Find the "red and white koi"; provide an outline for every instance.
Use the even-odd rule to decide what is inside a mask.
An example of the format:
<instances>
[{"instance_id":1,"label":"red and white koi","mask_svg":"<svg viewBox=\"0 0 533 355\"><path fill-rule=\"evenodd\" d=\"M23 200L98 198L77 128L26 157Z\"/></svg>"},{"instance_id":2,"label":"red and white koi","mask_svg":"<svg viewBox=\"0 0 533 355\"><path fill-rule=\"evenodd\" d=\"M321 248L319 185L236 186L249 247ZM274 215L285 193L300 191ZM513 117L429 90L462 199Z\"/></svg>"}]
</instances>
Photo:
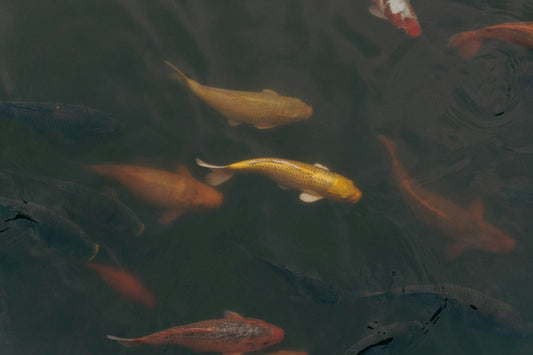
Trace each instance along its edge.
<instances>
[{"instance_id":1,"label":"red and white koi","mask_svg":"<svg viewBox=\"0 0 533 355\"><path fill-rule=\"evenodd\" d=\"M397 27L403 30L411 37L415 38L421 36L421 29L416 15L408 0L373 0L375 4L370 6L369 10L372 15L387 20Z\"/></svg>"}]
</instances>

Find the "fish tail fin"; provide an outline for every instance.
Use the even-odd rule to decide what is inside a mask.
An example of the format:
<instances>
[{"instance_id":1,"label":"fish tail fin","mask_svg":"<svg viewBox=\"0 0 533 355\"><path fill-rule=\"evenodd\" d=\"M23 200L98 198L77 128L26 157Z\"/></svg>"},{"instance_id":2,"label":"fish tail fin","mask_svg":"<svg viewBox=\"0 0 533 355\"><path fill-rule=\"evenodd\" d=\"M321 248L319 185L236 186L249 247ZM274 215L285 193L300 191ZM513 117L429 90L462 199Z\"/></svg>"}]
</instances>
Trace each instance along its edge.
<instances>
[{"instance_id":1,"label":"fish tail fin","mask_svg":"<svg viewBox=\"0 0 533 355\"><path fill-rule=\"evenodd\" d=\"M225 166L217 166L206 163L198 158L196 158L196 163L200 166L212 169L211 173L206 176L206 180L209 185L213 186L217 186L221 184L233 176L234 173Z\"/></svg>"},{"instance_id":2,"label":"fish tail fin","mask_svg":"<svg viewBox=\"0 0 533 355\"><path fill-rule=\"evenodd\" d=\"M121 345L128 347L134 347L142 345L142 342L136 339L131 339L121 338L111 335L106 335L107 338L113 340L114 340Z\"/></svg>"},{"instance_id":3,"label":"fish tail fin","mask_svg":"<svg viewBox=\"0 0 533 355\"><path fill-rule=\"evenodd\" d=\"M378 135L377 137L387 150L389 153L393 161L397 161L395 144L394 143L393 141L383 135Z\"/></svg>"},{"instance_id":4,"label":"fish tail fin","mask_svg":"<svg viewBox=\"0 0 533 355\"><path fill-rule=\"evenodd\" d=\"M467 59L471 57L478 51L482 44L482 40L477 36L475 31L468 31L466 32L459 33L451 37L448 43L448 47L458 47L459 50L463 58Z\"/></svg>"},{"instance_id":5,"label":"fish tail fin","mask_svg":"<svg viewBox=\"0 0 533 355\"><path fill-rule=\"evenodd\" d=\"M190 79L182 72L175 66L173 64L166 60L164 60L164 63L168 65L171 69L173 69L176 73L171 74L170 77L179 81L183 84L188 86L189 82Z\"/></svg>"}]
</instances>

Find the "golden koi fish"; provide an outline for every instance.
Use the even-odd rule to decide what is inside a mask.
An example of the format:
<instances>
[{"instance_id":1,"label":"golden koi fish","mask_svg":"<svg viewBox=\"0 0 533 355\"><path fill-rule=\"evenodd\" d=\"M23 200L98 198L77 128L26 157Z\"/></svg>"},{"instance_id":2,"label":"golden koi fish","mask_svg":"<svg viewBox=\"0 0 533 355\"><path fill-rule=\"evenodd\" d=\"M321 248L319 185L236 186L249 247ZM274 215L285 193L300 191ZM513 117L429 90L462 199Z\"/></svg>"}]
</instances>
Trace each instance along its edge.
<instances>
[{"instance_id":1,"label":"golden koi fish","mask_svg":"<svg viewBox=\"0 0 533 355\"><path fill-rule=\"evenodd\" d=\"M212 169L214 170L207 176L206 180L211 186L216 186L222 183L231 177L235 172L250 173L256 173L270 178L278 183L280 187L287 189L291 188L301 191L300 198L302 201L310 203L324 198L328 198L332 200L355 203L361 198L362 194L352 181L336 173L331 172L328 168L319 164L311 165L295 161L277 158L261 158L243 161L224 166L216 166L208 164L197 158L196 161L198 165Z\"/></svg>"},{"instance_id":2,"label":"golden koi fish","mask_svg":"<svg viewBox=\"0 0 533 355\"><path fill-rule=\"evenodd\" d=\"M259 129L266 129L275 127L281 125L307 119L311 116L313 111L312 107L302 102L301 99L282 96L271 90L266 89L261 92L253 92L230 90L210 87L202 85L190 79L172 64L167 61L164 62L178 73L172 76L183 83L198 97L222 115L228 119L231 126L235 126L245 122L253 125Z\"/></svg>"}]
</instances>

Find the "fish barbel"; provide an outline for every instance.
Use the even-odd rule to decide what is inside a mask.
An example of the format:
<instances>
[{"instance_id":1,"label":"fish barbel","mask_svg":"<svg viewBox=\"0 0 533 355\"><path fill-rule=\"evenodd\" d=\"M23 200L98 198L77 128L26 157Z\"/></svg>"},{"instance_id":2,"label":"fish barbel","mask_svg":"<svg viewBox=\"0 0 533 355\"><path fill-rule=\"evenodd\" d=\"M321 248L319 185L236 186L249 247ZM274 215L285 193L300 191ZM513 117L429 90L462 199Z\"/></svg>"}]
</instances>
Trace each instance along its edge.
<instances>
[{"instance_id":1,"label":"fish barbel","mask_svg":"<svg viewBox=\"0 0 533 355\"><path fill-rule=\"evenodd\" d=\"M215 186L221 184L232 176L234 172L247 173L255 173L266 176L275 181L283 188L290 188L301 191L300 199L305 202L314 202L323 198L327 198L332 200L355 203L361 198L362 194L352 181L341 175L330 171L324 166L317 163L312 165L290 160L275 158L260 158L238 162L225 166L216 166L208 164L197 158L196 161L198 165L209 168L214 170L205 178L209 184Z\"/></svg>"},{"instance_id":2,"label":"fish barbel","mask_svg":"<svg viewBox=\"0 0 533 355\"><path fill-rule=\"evenodd\" d=\"M222 115L228 119L231 126L235 126L244 123L252 124L259 129L266 129L289 123L307 119L311 116L313 111L312 107L304 103L300 99L289 97L281 96L272 90L266 89L261 92L256 92L240 91L216 88L202 85L189 78L171 63L166 61L164 62L177 73L172 76L184 84L198 97Z\"/></svg>"}]
</instances>

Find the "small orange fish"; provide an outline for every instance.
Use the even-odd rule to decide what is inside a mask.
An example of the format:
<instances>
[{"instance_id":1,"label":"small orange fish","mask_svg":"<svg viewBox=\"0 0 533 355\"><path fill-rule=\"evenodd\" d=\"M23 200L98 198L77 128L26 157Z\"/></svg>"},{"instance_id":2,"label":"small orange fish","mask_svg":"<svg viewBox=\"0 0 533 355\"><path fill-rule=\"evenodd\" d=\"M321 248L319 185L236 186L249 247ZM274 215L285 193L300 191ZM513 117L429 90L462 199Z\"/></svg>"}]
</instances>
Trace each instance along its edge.
<instances>
[{"instance_id":1,"label":"small orange fish","mask_svg":"<svg viewBox=\"0 0 533 355\"><path fill-rule=\"evenodd\" d=\"M411 37L415 38L421 36L421 29L416 15L408 0L374 0L374 5L370 6L369 11L374 16L387 20L397 27L403 30Z\"/></svg>"},{"instance_id":2,"label":"small orange fish","mask_svg":"<svg viewBox=\"0 0 533 355\"><path fill-rule=\"evenodd\" d=\"M245 318L235 312L225 311L225 319L208 320L171 328L135 339L128 339L120 338L107 334L108 339L116 340L119 344L130 347L138 346L143 344L158 345L180 345L198 352L220 352L224 355L238 355L263 349L278 343L284 338L284 330L258 319Z\"/></svg>"},{"instance_id":3,"label":"small orange fish","mask_svg":"<svg viewBox=\"0 0 533 355\"><path fill-rule=\"evenodd\" d=\"M484 40L491 39L496 39L505 40L524 47L533 48L533 22L519 22L515 23L506 23L487 27L476 30L459 33L451 37L448 44L449 47L458 47L461 54L464 58L470 58L479 50Z\"/></svg>"},{"instance_id":4,"label":"small orange fish","mask_svg":"<svg viewBox=\"0 0 533 355\"><path fill-rule=\"evenodd\" d=\"M141 282L137 278L127 271L91 262L85 264L91 269L97 272L102 279L119 293L128 299L142 304L150 308L154 308L157 303L155 297L152 292L145 288Z\"/></svg>"},{"instance_id":5,"label":"small orange fish","mask_svg":"<svg viewBox=\"0 0 533 355\"><path fill-rule=\"evenodd\" d=\"M261 92L255 92L241 91L217 88L202 85L189 78L173 65L169 61L164 62L177 73L173 76L189 88L195 95L222 115L228 119L228 123L233 127L242 123L248 123L259 129L268 129L281 125L307 119L311 116L313 111L312 107L306 104L297 98L282 96L271 90L266 89Z\"/></svg>"},{"instance_id":6,"label":"small orange fish","mask_svg":"<svg viewBox=\"0 0 533 355\"><path fill-rule=\"evenodd\" d=\"M308 355L306 352L294 351L281 350L274 353L270 353L266 355Z\"/></svg>"},{"instance_id":7,"label":"small orange fish","mask_svg":"<svg viewBox=\"0 0 533 355\"><path fill-rule=\"evenodd\" d=\"M165 210L164 214L159 218L160 223L169 223L177 218L187 210L200 210L204 209L217 208L221 205L223 198L222 193L205 184L193 178L189 171L184 167L180 166L176 173L144 167L127 165L89 165L88 168L96 172L111 178L115 179L128 188L134 195L143 200Z\"/></svg>"},{"instance_id":8,"label":"small orange fish","mask_svg":"<svg viewBox=\"0 0 533 355\"><path fill-rule=\"evenodd\" d=\"M480 201L473 203L472 207L468 210L433 192L423 189L421 185L411 178L402 164L398 161L394 143L383 135L379 135L378 138L388 151L392 159L392 165L395 178L405 200L418 217L439 230L455 242L447 250L447 256L454 259L467 249L477 249L489 251L495 253L504 253L512 251L515 247L515 240L496 227L485 222L483 218L483 206Z\"/></svg>"}]
</instances>

